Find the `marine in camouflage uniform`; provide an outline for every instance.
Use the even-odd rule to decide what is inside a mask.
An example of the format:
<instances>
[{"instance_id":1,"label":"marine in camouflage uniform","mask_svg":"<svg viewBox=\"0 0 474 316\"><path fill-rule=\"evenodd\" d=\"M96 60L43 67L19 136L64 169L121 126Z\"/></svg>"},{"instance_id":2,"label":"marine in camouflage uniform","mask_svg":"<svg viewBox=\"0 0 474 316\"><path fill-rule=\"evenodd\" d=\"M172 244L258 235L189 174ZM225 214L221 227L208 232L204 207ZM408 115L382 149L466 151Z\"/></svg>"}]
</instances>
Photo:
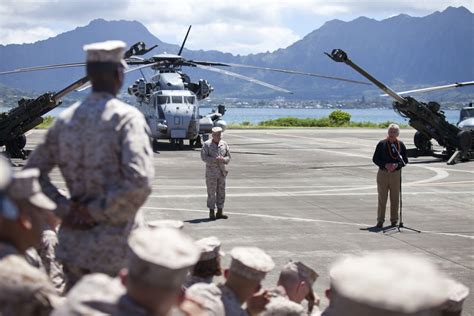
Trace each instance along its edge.
<instances>
[{"instance_id":1,"label":"marine in camouflage uniform","mask_svg":"<svg viewBox=\"0 0 474 316\"><path fill-rule=\"evenodd\" d=\"M54 312L53 316L72 315L109 315L122 316L145 315L169 315L173 309L178 309L177 303L180 299L182 285L191 266L195 264L199 257L199 250L190 237L173 228L160 228L152 229L140 226L131 233L128 242L130 249L127 268L120 273L120 279L97 273L85 276L69 291L65 303ZM190 315L202 315L197 312Z\"/></svg>"},{"instance_id":2,"label":"marine in camouflage uniform","mask_svg":"<svg viewBox=\"0 0 474 316\"><path fill-rule=\"evenodd\" d=\"M5 242L0 242L0 315L6 316L9 315L49 315L55 303L59 301L55 289L48 279L47 275L40 270L30 265L14 246Z\"/></svg>"},{"instance_id":3,"label":"marine in camouflage uniform","mask_svg":"<svg viewBox=\"0 0 474 316\"><path fill-rule=\"evenodd\" d=\"M226 166L230 162L231 158L229 147L225 141L221 140L222 128L218 127L214 127L212 130L212 138L204 143L201 152L201 158L206 164L206 171L207 201L207 206L210 211L209 217L213 220L217 218L227 219L227 215L223 215L223 211L225 199L225 193L226 179L228 172ZM217 214L213 213L217 205Z\"/></svg>"},{"instance_id":4,"label":"marine in camouflage uniform","mask_svg":"<svg viewBox=\"0 0 474 316\"><path fill-rule=\"evenodd\" d=\"M58 205L57 214L62 218L63 222L58 232L59 243L57 251L58 258L63 262L68 281L72 284L85 273L98 272L114 275L125 265L127 247L126 240L132 225L136 212L145 201L151 191L151 184L154 173L148 127L142 114L135 108L116 99L115 95L119 90L123 81L122 55L125 44L117 40L84 46L87 53L87 70L92 83L93 91L84 101L76 103L61 113L53 126L49 129L44 142L37 147L28 160L26 168L40 168L43 189ZM48 175L54 167L59 167L66 184L70 197L64 195L52 184Z\"/></svg>"},{"instance_id":5,"label":"marine in camouflage uniform","mask_svg":"<svg viewBox=\"0 0 474 316\"><path fill-rule=\"evenodd\" d=\"M51 210L55 208L55 204L39 191L33 192L33 187L40 189L37 180L30 177L31 172L21 180L17 180L16 175L13 183L17 182L18 186L10 185L15 191L6 192L6 180L11 172L6 162L0 156L0 315L7 316L26 315L48 315L51 311L60 301L53 286L44 272L28 263L25 258L26 249L40 245L41 231L47 215L52 215ZM36 181L37 186L30 186L26 182ZM32 203L40 202L42 209ZM38 170L32 170L39 176Z\"/></svg>"},{"instance_id":6,"label":"marine in camouflage uniform","mask_svg":"<svg viewBox=\"0 0 474 316\"><path fill-rule=\"evenodd\" d=\"M272 270L274 266L273 260L263 250L253 247L237 247L231 250L230 255L232 259L230 267L226 272L226 283L215 286L214 284L196 284L190 287L187 291L204 296L218 296L223 304L226 316L245 316L262 313L270 298L267 291L260 291L262 281L268 272ZM247 303L247 310L242 306ZM212 310L215 315L217 310ZM215 309L219 306L214 305Z\"/></svg>"}]
</instances>

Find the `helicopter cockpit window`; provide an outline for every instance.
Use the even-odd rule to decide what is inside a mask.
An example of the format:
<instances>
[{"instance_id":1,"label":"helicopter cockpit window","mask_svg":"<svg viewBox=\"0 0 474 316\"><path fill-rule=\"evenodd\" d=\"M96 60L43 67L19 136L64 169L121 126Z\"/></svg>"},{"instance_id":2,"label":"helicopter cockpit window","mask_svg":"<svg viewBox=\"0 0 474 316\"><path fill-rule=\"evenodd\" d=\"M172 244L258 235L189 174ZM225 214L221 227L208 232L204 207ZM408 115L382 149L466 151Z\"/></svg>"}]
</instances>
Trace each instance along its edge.
<instances>
[{"instance_id":1,"label":"helicopter cockpit window","mask_svg":"<svg viewBox=\"0 0 474 316\"><path fill-rule=\"evenodd\" d=\"M170 100L169 96L158 96L158 102L159 104L163 104L170 103Z\"/></svg>"},{"instance_id":2,"label":"helicopter cockpit window","mask_svg":"<svg viewBox=\"0 0 474 316\"><path fill-rule=\"evenodd\" d=\"M183 103L183 99L182 96L172 96L172 103Z\"/></svg>"},{"instance_id":3,"label":"helicopter cockpit window","mask_svg":"<svg viewBox=\"0 0 474 316\"><path fill-rule=\"evenodd\" d=\"M195 96L185 96L184 99L186 103L190 104L194 104L195 102Z\"/></svg>"}]
</instances>

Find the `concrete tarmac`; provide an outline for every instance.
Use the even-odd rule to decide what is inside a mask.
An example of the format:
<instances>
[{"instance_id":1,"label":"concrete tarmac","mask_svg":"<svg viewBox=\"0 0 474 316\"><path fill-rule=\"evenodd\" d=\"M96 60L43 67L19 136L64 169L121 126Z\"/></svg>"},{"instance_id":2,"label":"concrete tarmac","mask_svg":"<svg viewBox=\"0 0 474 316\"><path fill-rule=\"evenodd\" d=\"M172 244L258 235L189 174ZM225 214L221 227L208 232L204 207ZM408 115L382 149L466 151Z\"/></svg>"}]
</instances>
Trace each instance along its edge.
<instances>
[{"instance_id":1,"label":"concrete tarmac","mask_svg":"<svg viewBox=\"0 0 474 316\"><path fill-rule=\"evenodd\" d=\"M275 260L276 268L265 279L264 286L273 287L276 283L280 268L289 260L299 260L313 267L320 276L314 288L321 298L321 308L327 307L328 301L324 296L325 289L329 287L328 273L331 266L340 256L386 250L423 255L435 262L441 270L468 286L472 293L474 282L474 216L473 212L474 162L462 163L450 166L438 159L430 157L412 158L402 173L402 213L404 226L421 230L421 234L408 229L382 231L369 229L376 224L377 195L376 184L377 167L371 161L376 143L386 135L386 129L342 129L299 129L227 130L222 137L230 146L232 158L229 168L225 213L231 217L227 220L208 221L207 199L204 175L205 164L200 160L200 149L171 150L170 144L161 143L155 154L155 177L152 194L142 209L147 220L162 219L178 219L185 222L185 231L196 239L212 235L216 236L223 242L223 251L229 251L236 246L256 246L265 250ZM401 129L400 137L408 147L412 149L414 129ZM28 145L32 150L44 135L44 131L35 130L28 137ZM463 315L474 315L474 293L466 301ZM56 168L50 176L58 186L64 188L64 182ZM229 260L227 255L222 264L228 267ZM389 224L389 205L385 221ZM14 161L21 166L22 161Z\"/></svg>"}]
</instances>

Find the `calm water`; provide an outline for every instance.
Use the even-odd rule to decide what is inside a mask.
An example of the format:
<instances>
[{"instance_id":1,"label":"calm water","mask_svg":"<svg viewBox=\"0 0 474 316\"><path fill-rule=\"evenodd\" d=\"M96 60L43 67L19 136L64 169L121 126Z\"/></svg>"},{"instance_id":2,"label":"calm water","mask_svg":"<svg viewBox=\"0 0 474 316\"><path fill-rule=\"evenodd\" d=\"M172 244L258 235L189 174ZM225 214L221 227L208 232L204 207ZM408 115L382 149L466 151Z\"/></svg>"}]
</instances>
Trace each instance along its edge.
<instances>
[{"instance_id":1,"label":"calm water","mask_svg":"<svg viewBox=\"0 0 474 316\"><path fill-rule=\"evenodd\" d=\"M335 109L294 109L272 108L228 108L224 118L228 123L240 123L246 121L253 123L256 123L267 120L290 116L298 118L320 118L328 115ZM351 121L356 122L370 122L379 123L389 121L399 123L407 123L407 121L391 109L346 109L342 110L351 114ZM459 110L446 110L445 113L447 120L452 123L457 123L459 118ZM201 108L201 115L207 113L211 110L207 108Z\"/></svg>"},{"instance_id":2,"label":"calm water","mask_svg":"<svg viewBox=\"0 0 474 316\"><path fill-rule=\"evenodd\" d=\"M228 123L241 123L245 121L256 123L267 120L290 116L300 118L318 118L327 116L335 109L304 109L264 108L228 108L224 118ZM399 123L407 123L407 121L391 109L345 109L343 110L351 114L351 121L356 122L365 122L367 121L377 123L388 121ZM448 121L455 124L459 118L459 110L446 110L445 113ZM57 116L64 108L60 107L53 110L46 115ZM210 112L212 108L206 108L202 107L199 114L204 115ZM0 112L8 111L10 109L0 107Z\"/></svg>"}]
</instances>

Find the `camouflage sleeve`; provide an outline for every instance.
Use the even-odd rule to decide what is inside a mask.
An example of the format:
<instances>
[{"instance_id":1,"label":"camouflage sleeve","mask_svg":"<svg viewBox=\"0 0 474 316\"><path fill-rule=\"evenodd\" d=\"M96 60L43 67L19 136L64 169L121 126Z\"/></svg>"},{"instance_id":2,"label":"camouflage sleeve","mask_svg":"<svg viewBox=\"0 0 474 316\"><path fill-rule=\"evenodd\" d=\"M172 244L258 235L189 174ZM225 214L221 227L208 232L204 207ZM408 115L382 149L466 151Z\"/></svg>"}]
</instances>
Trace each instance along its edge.
<instances>
[{"instance_id":1,"label":"camouflage sleeve","mask_svg":"<svg viewBox=\"0 0 474 316\"><path fill-rule=\"evenodd\" d=\"M49 174L53 168L57 165L57 158L59 151L59 146L57 137L59 132L59 122L57 122L48 130L43 143L39 144L29 157L27 162L24 168L38 168L40 171L40 182L44 193L57 204L57 209L55 213L60 217L64 217L67 213L69 211L70 203L69 199L60 192L56 186L52 184Z\"/></svg>"},{"instance_id":2,"label":"camouflage sleeve","mask_svg":"<svg viewBox=\"0 0 474 316\"><path fill-rule=\"evenodd\" d=\"M229 164L230 160L231 160L231 156L230 151L228 144L226 144L226 153L224 157L224 164Z\"/></svg>"},{"instance_id":3,"label":"camouflage sleeve","mask_svg":"<svg viewBox=\"0 0 474 316\"><path fill-rule=\"evenodd\" d=\"M201 157L202 161L206 163L206 164L209 163L215 162L215 157L211 157L209 154L209 147L207 143L204 143L202 148L201 151Z\"/></svg>"},{"instance_id":4,"label":"camouflage sleeve","mask_svg":"<svg viewBox=\"0 0 474 316\"><path fill-rule=\"evenodd\" d=\"M151 191L154 176L153 155L149 138L149 130L143 117L138 116L134 116L125 123L121 129L121 172L122 180L113 187L109 188L104 197L99 200L93 200L88 203L88 208L91 215L94 219L99 221L105 219L111 223L123 223L128 221L134 217L139 207L143 205Z\"/></svg>"}]
</instances>

